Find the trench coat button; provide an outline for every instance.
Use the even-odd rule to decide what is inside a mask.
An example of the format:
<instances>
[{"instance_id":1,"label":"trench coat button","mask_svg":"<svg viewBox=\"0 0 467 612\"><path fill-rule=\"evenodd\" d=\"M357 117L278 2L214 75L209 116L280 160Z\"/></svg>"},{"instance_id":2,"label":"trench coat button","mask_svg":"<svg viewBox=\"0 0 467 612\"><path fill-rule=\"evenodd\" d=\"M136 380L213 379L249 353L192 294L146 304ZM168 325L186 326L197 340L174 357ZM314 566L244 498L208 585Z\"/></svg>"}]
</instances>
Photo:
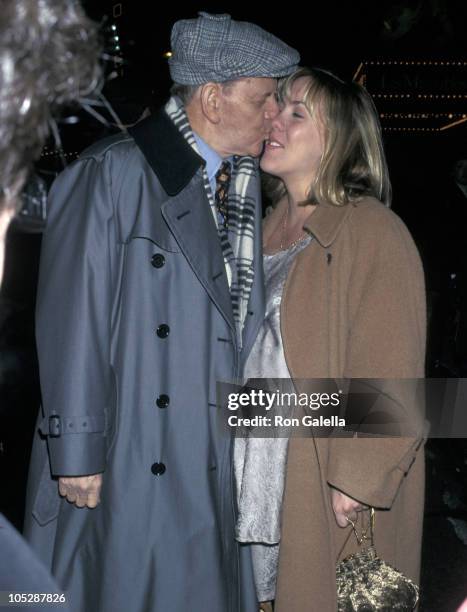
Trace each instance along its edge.
<instances>
[{"instance_id":1,"label":"trench coat button","mask_svg":"<svg viewBox=\"0 0 467 612\"><path fill-rule=\"evenodd\" d=\"M160 268L164 266L165 264L165 258L161 253L158 253L154 254L151 260L152 265L156 268Z\"/></svg>"},{"instance_id":2,"label":"trench coat button","mask_svg":"<svg viewBox=\"0 0 467 612\"><path fill-rule=\"evenodd\" d=\"M162 409L168 408L170 401L169 395L161 394L156 401L157 406Z\"/></svg>"},{"instance_id":3,"label":"trench coat button","mask_svg":"<svg viewBox=\"0 0 467 612\"><path fill-rule=\"evenodd\" d=\"M163 339L168 337L168 336L170 332L170 328L167 324L162 324L157 328L156 332L158 337Z\"/></svg>"},{"instance_id":4,"label":"trench coat button","mask_svg":"<svg viewBox=\"0 0 467 612\"><path fill-rule=\"evenodd\" d=\"M154 475L158 476L164 474L166 470L166 467L164 463L160 463L156 462L151 467L151 471Z\"/></svg>"}]
</instances>

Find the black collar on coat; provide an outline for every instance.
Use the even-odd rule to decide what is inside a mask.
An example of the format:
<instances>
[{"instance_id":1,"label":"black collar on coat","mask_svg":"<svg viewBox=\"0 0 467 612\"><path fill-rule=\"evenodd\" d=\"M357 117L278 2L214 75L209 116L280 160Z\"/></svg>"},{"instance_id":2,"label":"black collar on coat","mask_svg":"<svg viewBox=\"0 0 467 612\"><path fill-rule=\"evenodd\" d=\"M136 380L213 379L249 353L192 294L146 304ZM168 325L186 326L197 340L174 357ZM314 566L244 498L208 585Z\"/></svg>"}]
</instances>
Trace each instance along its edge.
<instances>
[{"instance_id":1,"label":"black collar on coat","mask_svg":"<svg viewBox=\"0 0 467 612\"><path fill-rule=\"evenodd\" d=\"M159 179L162 186L169 196L175 196L188 184L200 166L205 164L205 160L196 153L169 117L162 107L154 114L138 123L128 130L153 170Z\"/></svg>"}]
</instances>

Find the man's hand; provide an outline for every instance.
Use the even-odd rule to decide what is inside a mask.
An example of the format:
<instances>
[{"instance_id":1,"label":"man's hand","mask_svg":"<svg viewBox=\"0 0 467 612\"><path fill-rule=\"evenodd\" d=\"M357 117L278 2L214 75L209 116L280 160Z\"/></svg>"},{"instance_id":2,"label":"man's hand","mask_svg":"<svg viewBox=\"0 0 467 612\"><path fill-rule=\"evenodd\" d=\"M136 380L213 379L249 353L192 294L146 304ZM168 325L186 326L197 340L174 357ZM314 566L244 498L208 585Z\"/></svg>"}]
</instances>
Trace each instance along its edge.
<instances>
[{"instance_id":1,"label":"man's hand","mask_svg":"<svg viewBox=\"0 0 467 612\"><path fill-rule=\"evenodd\" d=\"M368 506L362 504L356 500L346 495L340 491L331 487L331 501L336 520L339 527L346 527L350 524L347 519L356 522L357 520L357 512L368 509Z\"/></svg>"},{"instance_id":2,"label":"man's hand","mask_svg":"<svg viewBox=\"0 0 467 612\"><path fill-rule=\"evenodd\" d=\"M102 474L97 474L93 475L76 477L59 477L59 489L60 495L64 497L71 503L75 504L76 507L81 508L87 507L94 508L100 503L100 492L102 484Z\"/></svg>"}]
</instances>

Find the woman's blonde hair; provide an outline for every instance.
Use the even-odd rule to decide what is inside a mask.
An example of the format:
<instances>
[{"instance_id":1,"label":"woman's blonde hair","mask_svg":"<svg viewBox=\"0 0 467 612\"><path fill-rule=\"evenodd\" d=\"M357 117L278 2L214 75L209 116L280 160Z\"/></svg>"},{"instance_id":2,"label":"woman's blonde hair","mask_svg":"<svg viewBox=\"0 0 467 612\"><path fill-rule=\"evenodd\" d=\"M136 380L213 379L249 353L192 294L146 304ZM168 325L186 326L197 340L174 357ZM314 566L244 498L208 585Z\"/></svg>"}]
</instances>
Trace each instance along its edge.
<instances>
[{"instance_id":1,"label":"woman's blonde hair","mask_svg":"<svg viewBox=\"0 0 467 612\"><path fill-rule=\"evenodd\" d=\"M289 96L293 84L298 78L306 77L308 81L303 100L311 115L318 112L324 127L324 151L316 177L310 188L307 201L303 204L319 204L326 202L336 205L343 205L359 199L364 196L373 196L389 206L391 198L391 189L377 112L370 96L364 88L355 82L345 83L334 75L321 69L311 68L301 68L279 82L279 99L286 100ZM264 181L266 192L274 204L286 194L285 184L278 178L265 174Z\"/></svg>"}]
</instances>

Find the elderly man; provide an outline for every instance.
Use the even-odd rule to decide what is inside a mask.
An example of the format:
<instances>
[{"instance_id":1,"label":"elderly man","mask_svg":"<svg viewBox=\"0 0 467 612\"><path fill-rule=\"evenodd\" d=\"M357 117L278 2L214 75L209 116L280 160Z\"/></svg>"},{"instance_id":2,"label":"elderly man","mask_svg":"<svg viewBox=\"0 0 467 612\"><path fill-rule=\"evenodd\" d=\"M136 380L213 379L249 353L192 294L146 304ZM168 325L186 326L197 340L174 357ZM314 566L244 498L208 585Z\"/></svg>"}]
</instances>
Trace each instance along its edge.
<instances>
[{"instance_id":1,"label":"elderly man","mask_svg":"<svg viewBox=\"0 0 467 612\"><path fill-rule=\"evenodd\" d=\"M174 85L169 103L159 113L140 122L127 134L115 136L90 148L59 177L51 191L49 220L43 243L38 300L38 343L43 409L31 464L26 533L31 543L52 568L74 611L110 612L252 611L257 608L249 559L234 541L234 499L231 462L231 440L220 435L217 427L216 382L238 378L263 316L259 188L256 162L277 112L275 79L294 71L299 53L253 24L232 21L229 15L200 14L197 19L178 21L173 28L170 70Z\"/></svg>"}]
</instances>

